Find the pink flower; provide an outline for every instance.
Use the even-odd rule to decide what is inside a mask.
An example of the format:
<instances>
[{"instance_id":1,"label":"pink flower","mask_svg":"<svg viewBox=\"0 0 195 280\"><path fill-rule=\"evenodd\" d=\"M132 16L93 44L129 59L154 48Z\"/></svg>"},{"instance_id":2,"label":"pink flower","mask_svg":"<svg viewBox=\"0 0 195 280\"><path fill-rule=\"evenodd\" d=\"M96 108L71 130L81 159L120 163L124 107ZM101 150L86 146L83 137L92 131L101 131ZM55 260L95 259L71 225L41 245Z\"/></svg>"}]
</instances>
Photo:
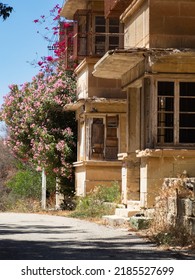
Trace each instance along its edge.
<instances>
[{"instance_id":1,"label":"pink flower","mask_svg":"<svg viewBox=\"0 0 195 280\"><path fill-rule=\"evenodd\" d=\"M47 56L46 59L48 62L53 61L53 57L51 56Z\"/></svg>"},{"instance_id":2,"label":"pink flower","mask_svg":"<svg viewBox=\"0 0 195 280\"><path fill-rule=\"evenodd\" d=\"M64 28L70 27L71 26L70 23L65 22L63 25Z\"/></svg>"},{"instance_id":3,"label":"pink flower","mask_svg":"<svg viewBox=\"0 0 195 280\"><path fill-rule=\"evenodd\" d=\"M42 171L42 169L39 165L36 169L36 171Z\"/></svg>"},{"instance_id":4,"label":"pink flower","mask_svg":"<svg viewBox=\"0 0 195 280\"><path fill-rule=\"evenodd\" d=\"M42 60L41 62L40 60L38 63L39 66L42 66L43 64Z\"/></svg>"}]
</instances>

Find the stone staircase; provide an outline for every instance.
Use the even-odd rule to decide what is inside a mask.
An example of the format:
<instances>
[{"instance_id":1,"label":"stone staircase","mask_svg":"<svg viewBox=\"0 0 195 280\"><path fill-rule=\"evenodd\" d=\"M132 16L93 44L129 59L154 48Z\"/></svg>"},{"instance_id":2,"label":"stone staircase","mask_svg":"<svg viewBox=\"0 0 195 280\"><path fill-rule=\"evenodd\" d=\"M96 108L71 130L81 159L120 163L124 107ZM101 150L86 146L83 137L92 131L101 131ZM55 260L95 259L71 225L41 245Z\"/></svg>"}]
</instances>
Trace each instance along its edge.
<instances>
[{"instance_id":1,"label":"stone staircase","mask_svg":"<svg viewBox=\"0 0 195 280\"><path fill-rule=\"evenodd\" d=\"M129 222L130 217L140 213L140 206L139 201L129 201L126 206L122 204L117 205L117 207L114 215L106 215L102 217L102 218L106 224L113 226L120 226L126 223L127 222Z\"/></svg>"},{"instance_id":2,"label":"stone staircase","mask_svg":"<svg viewBox=\"0 0 195 280\"><path fill-rule=\"evenodd\" d=\"M106 215L102 217L103 221L108 225L113 226L120 226L124 225L128 223L131 227L135 229L139 229L147 227L151 219L152 219L153 209L150 209L145 211L141 210L139 201L128 201L127 206L120 204L117 207L114 215Z\"/></svg>"}]
</instances>

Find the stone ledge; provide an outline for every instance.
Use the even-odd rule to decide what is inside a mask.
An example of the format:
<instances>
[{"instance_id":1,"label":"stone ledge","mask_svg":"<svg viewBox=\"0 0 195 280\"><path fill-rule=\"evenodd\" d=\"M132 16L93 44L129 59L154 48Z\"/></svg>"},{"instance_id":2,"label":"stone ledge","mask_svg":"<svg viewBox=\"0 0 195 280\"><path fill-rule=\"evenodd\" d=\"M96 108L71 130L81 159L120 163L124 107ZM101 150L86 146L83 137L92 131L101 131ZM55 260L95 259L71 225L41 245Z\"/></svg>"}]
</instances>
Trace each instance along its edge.
<instances>
[{"instance_id":1,"label":"stone ledge","mask_svg":"<svg viewBox=\"0 0 195 280\"><path fill-rule=\"evenodd\" d=\"M102 216L103 221L107 224L111 226L119 226L123 225L130 220L128 219L130 218L121 217L117 215L105 215L107 216Z\"/></svg>"}]
</instances>

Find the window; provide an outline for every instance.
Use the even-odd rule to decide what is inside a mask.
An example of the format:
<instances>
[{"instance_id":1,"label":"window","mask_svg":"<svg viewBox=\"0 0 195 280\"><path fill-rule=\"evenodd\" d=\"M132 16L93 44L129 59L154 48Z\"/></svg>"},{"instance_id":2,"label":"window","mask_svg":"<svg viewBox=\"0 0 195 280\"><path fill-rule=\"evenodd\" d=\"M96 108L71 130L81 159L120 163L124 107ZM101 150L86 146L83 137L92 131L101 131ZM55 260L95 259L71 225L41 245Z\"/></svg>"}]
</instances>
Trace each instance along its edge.
<instances>
[{"instance_id":1,"label":"window","mask_svg":"<svg viewBox=\"0 0 195 280\"><path fill-rule=\"evenodd\" d=\"M73 47L73 54L74 60L81 61L84 57L96 55L101 56L105 54L109 50L119 48L124 48L124 40L123 25L118 18L109 18L105 19L105 16L101 14L97 14L89 10L78 10L74 17L74 33L73 38L74 42Z\"/></svg>"},{"instance_id":2,"label":"window","mask_svg":"<svg viewBox=\"0 0 195 280\"><path fill-rule=\"evenodd\" d=\"M180 85L180 109L179 116L180 128L179 133L180 143L195 143L195 82L188 83L186 82L181 82Z\"/></svg>"},{"instance_id":3,"label":"window","mask_svg":"<svg viewBox=\"0 0 195 280\"><path fill-rule=\"evenodd\" d=\"M165 81L159 81L157 88L157 133L157 144L195 144L195 82Z\"/></svg>"},{"instance_id":4,"label":"window","mask_svg":"<svg viewBox=\"0 0 195 280\"><path fill-rule=\"evenodd\" d=\"M174 83L172 82L158 82L158 143L173 143L174 139Z\"/></svg>"},{"instance_id":5,"label":"window","mask_svg":"<svg viewBox=\"0 0 195 280\"><path fill-rule=\"evenodd\" d=\"M103 16L95 16L95 54L100 55L104 55L106 51L113 49L115 49L119 47L119 40L120 36L119 34L120 30L119 25L119 20L114 18L109 19L105 19L105 17Z\"/></svg>"},{"instance_id":6,"label":"window","mask_svg":"<svg viewBox=\"0 0 195 280\"><path fill-rule=\"evenodd\" d=\"M118 149L118 116L106 116L104 117L99 117L89 118L87 122L87 133L88 145L87 149L88 159L95 160L115 160L117 159Z\"/></svg>"}]
</instances>

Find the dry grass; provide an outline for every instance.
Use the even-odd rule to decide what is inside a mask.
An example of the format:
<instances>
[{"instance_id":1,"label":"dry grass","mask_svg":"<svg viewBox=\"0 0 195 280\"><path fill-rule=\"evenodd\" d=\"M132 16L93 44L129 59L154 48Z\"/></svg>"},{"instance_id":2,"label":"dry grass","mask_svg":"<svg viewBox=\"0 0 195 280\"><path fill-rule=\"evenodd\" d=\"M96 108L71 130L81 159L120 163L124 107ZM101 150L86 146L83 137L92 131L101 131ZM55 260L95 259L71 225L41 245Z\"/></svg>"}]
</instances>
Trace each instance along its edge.
<instances>
[{"instance_id":1,"label":"dry grass","mask_svg":"<svg viewBox=\"0 0 195 280\"><path fill-rule=\"evenodd\" d=\"M178 225L176 221L176 215L169 213L168 207L168 203L172 202L175 205L178 198L193 198L193 192L187 188L184 183L183 178L179 178L178 180L172 181L170 185L168 186L164 184L159 194L159 196L156 200L155 209L155 213L153 221L149 229L145 233L149 238L160 246L171 248L169 247L173 247L188 248L195 249L195 237L191 235L186 227L182 225Z\"/></svg>"}]
</instances>

